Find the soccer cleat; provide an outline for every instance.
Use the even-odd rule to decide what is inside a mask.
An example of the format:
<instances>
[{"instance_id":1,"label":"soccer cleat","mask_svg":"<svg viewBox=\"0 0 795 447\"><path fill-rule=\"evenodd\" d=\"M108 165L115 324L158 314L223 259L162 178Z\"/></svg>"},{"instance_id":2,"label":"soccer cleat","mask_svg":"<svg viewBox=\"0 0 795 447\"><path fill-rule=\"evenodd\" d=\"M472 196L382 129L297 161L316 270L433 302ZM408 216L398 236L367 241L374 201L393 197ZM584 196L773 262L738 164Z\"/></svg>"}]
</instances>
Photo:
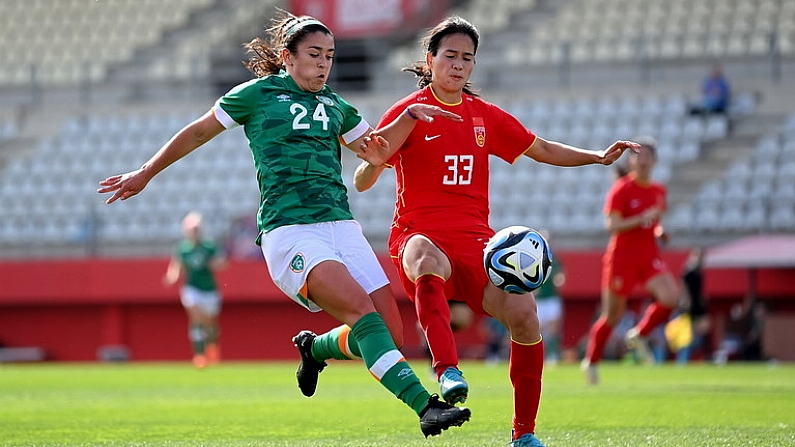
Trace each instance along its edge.
<instances>
[{"instance_id":1,"label":"soccer cleat","mask_svg":"<svg viewBox=\"0 0 795 447\"><path fill-rule=\"evenodd\" d=\"M442 374L439 379L441 393L443 400L452 405L466 402L468 395L468 385L463 376L462 372L458 368L448 367Z\"/></svg>"},{"instance_id":2,"label":"soccer cleat","mask_svg":"<svg viewBox=\"0 0 795 447\"><path fill-rule=\"evenodd\" d=\"M646 339L647 338L641 336L639 330L634 327L627 331L625 338L625 342L628 348L635 351L643 363L649 364L653 363L653 355Z\"/></svg>"},{"instance_id":3,"label":"soccer cleat","mask_svg":"<svg viewBox=\"0 0 795 447\"><path fill-rule=\"evenodd\" d=\"M205 352L206 356L208 365L212 365L220 363L220 350L217 344L212 343L206 345Z\"/></svg>"},{"instance_id":4,"label":"soccer cleat","mask_svg":"<svg viewBox=\"0 0 795 447\"><path fill-rule=\"evenodd\" d=\"M586 357L582 361L580 366L582 371L586 377L586 381L591 385L596 385L599 383L598 372L596 364L592 364Z\"/></svg>"},{"instance_id":5,"label":"soccer cleat","mask_svg":"<svg viewBox=\"0 0 795 447\"><path fill-rule=\"evenodd\" d=\"M428 405L424 408L420 414L420 422L422 433L427 437L441 434L442 430L445 430L452 426L460 426L470 419L471 411L465 407L456 407L439 400L439 396L435 394L428 399Z\"/></svg>"},{"instance_id":6,"label":"soccer cleat","mask_svg":"<svg viewBox=\"0 0 795 447\"><path fill-rule=\"evenodd\" d=\"M519 438L515 440L510 443L510 447L545 447L543 443L531 433L528 433L523 435Z\"/></svg>"},{"instance_id":7,"label":"soccer cleat","mask_svg":"<svg viewBox=\"0 0 795 447\"><path fill-rule=\"evenodd\" d=\"M207 359L205 355L201 354L195 354L192 359L192 362L194 366L198 369L202 369L206 367L207 365Z\"/></svg>"},{"instance_id":8,"label":"soccer cleat","mask_svg":"<svg viewBox=\"0 0 795 447\"><path fill-rule=\"evenodd\" d=\"M301 362L296 372L296 376L299 388L304 396L311 397L315 392L318 380L318 376L328 363L317 361L312 354L312 344L317 335L312 332L304 330L298 333L292 340L299 351L301 358Z\"/></svg>"}]
</instances>

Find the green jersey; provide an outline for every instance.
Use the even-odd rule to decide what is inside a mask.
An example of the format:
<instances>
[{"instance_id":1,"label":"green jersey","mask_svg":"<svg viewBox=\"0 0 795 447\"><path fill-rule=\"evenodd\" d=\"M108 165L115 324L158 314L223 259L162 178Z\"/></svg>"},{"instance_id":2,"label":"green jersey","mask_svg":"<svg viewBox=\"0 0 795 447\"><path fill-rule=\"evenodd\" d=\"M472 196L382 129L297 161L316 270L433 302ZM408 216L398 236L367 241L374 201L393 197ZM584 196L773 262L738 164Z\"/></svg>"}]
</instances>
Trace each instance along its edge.
<instances>
[{"instance_id":1,"label":"green jersey","mask_svg":"<svg viewBox=\"0 0 795 447\"><path fill-rule=\"evenodd\" d=\"M177 245L175 254L180 261L184 269L185 277L185 284L196 288L203 291L215 291L217 287L210 265L213 258L217 255L218 251L216 246L212 241L205 240L195 244L191 241L187 240L182 240Z\"/></svg>"},{"instance_id":2,"label":"green jersey","mask_svg":"<svg viewBox=\"0 0 795 447\"><path fill-rule=\"evenodd\" d=\"M217 101L214 114L226 128L242 125L249 142L255 164L261 199L257 222L260 232L266 232L284 225L304 224L353 219L347 199L347 190L342 180L341 143L346 144L360 137L369 129L369 125L354 108L325 85L320 92L310 92L302 90L289 75L283 72L255 79L236 86Z\"/></svg>"}]
</instances>

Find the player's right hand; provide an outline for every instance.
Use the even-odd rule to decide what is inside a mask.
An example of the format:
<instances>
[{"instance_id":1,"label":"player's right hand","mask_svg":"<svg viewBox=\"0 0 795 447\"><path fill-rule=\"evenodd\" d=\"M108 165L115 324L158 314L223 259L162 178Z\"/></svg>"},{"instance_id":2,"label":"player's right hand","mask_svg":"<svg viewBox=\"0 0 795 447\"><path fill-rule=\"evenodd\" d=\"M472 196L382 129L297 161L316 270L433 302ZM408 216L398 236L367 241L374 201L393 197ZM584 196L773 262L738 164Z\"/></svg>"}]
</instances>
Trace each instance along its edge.
<instances>
[{"instance_id":1,"label":"player's right hand","mask_svg":"<svg viewBox=\"0 0 795 447\"><path fill-rule=\"evenodd\" d=\"M99 183L102 187L97 190L98 193L106 193L113 192L113 195L104 202L108 204L115 202L117 199L125 200L138 194L144 189L150 180L148 176L144 173L143 168L126 173L109 177Z\"/></svg>"}]
</instances>

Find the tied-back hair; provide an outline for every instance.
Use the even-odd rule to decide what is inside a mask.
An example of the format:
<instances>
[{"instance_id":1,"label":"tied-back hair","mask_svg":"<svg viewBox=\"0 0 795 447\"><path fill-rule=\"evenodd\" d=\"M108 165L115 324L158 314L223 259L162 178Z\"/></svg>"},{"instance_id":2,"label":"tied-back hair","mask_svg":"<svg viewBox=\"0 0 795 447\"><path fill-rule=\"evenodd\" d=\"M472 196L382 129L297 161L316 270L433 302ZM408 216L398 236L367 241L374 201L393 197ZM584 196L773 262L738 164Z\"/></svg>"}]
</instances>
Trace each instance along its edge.
<instances>
[{"instance_id":1,"label":"tied-back hair","mask_svg":"<svg viewBox=\"0 0 795 447\"><path fill-rule=\"evenodd\" d=\"M331 31L323 24L311 16L296 16L278 7L276 17L271 19L272 26L266 30L268 40L258 37L243 45L249 60L243 62L244 66L248 69L258 78L278 73L285 68L284 62L281 57L281 50L287 48L292 54L296 53L298 44L308 35L315 32L322 32L333 37Z\"/></svg>"},{"instance_id":2,"label":"tied-back hair","mask_svg":"<svg viewBox=\"0 0 795 447\"><path fill-rule=\"evenodd\" d=\"M454 34L463 34L470 37L474 45L475 54L477 51L479 40L479 33L475 26L459 16L452 16L444 20L428 31L426 35L421 38L420 42L425 51L430 53L434 56L438 55L439 48L444 37ZM413 73L418 79L417 84L419 88L424 88L432 82L432 73L426 62L424 60L415 62L412 66L403 68L402 71ZM464 86L463 91L468 94L474 96L479 96L472 83L469 80Z\"/></svg>"}]
</instances>

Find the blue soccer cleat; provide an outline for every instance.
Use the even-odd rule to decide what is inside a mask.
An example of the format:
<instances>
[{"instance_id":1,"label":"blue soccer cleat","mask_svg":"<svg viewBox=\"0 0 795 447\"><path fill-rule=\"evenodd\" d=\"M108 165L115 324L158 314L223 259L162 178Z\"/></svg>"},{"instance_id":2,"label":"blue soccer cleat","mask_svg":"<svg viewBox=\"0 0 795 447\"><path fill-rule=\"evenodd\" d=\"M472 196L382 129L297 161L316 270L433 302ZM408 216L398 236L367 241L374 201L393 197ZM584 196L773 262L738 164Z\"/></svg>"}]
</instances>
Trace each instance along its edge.
<instances>
[{"instance_id":1,"label":"blue soccer cleat","mask_svg":"<svg viewBox=\"0 0 795 447\"><path fill-rule=\"evenodd\" d=\"M462 372L458 368L449 367L444 371L439 380L441 395L446 402L452 405L466 402L469 387L463 376Z\"/></svg>"},{"instance_id":2,"label":"blue soccer cleat","mask_svg":"<svg viewBox=\"0 0 795 447\"><path fill-rule=\"evenodd\" d=\"M510 443L510 447L545 447L543 443L531 433L528 433L515 440Z\"/></svg>"}]
</instances>

